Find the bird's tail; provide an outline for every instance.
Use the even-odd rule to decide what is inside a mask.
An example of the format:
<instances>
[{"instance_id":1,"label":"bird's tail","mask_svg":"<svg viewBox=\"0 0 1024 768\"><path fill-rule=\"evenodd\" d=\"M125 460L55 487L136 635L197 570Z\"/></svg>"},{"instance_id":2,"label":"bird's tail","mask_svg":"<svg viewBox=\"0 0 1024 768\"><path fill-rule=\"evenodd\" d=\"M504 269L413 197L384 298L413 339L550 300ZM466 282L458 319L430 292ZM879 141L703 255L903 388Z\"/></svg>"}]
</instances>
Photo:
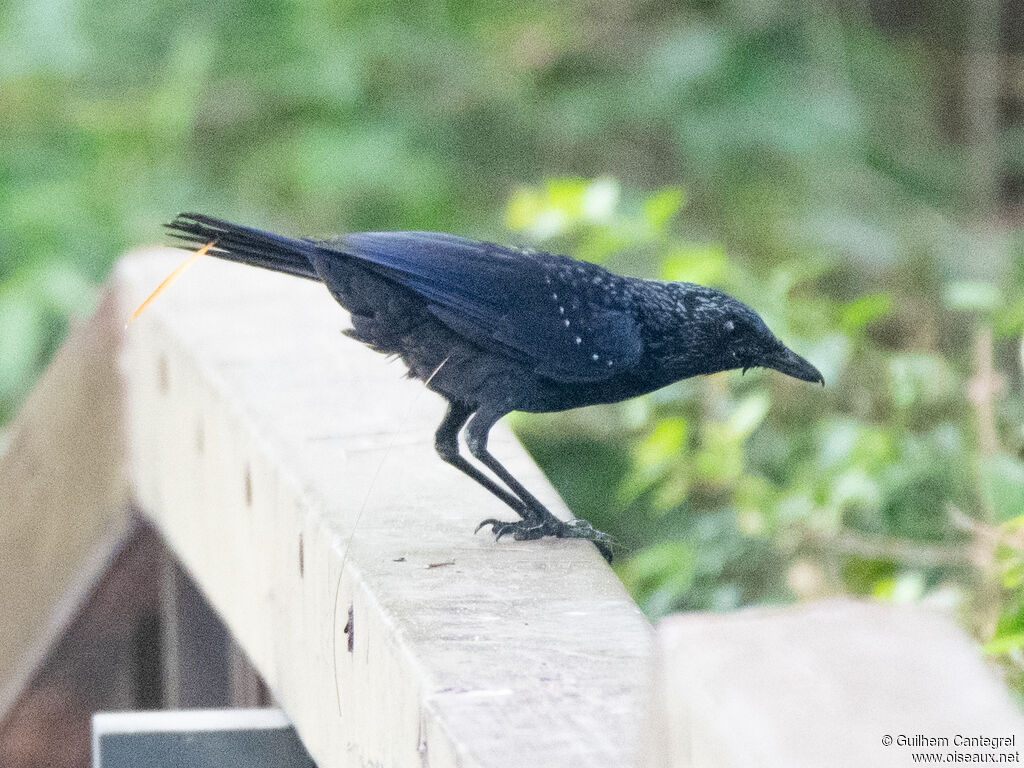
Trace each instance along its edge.
<instances>
[{"instance_id":1,"label":"bird's tail","mask_svg":"<svg viewBox=\"0 0 1024 768\"><path fill-rule=\"evenodd\" d=\"M207 253L223 259L243 263L310 279L319 279L309 257L316 247L312 241L288 238L195 213L182 213L166 226L180 242L174 245L184 248L198 248L209 243L214 243Z\"/></svg>"}]
</instances>

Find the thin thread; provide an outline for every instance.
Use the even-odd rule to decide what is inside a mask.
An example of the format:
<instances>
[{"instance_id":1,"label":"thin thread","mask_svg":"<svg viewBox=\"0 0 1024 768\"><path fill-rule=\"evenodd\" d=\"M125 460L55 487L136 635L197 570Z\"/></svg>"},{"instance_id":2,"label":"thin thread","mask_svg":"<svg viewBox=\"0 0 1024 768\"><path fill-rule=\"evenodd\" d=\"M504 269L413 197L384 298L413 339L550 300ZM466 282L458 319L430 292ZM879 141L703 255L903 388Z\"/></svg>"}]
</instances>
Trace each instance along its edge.
<instances>
[{"instance_id":1,"label":"thin thread","mask_svg":"<svg viewBox=\"0 0 1024 768\"><path fill-rule=\"evenodd\" d=\"M332 658L334 665L334 677L338 717L342 716L337 657L337 620L341 583L351 546L379 476L397 441L399 430L393 430L384 455L375 470L354 521L348 538L346 542L336 584L332 612ZM450 359L450 355L439 364L425 381L424 386L411 401L401 423L408 422L412 412L430 383Z\"/></svg>"}]
</instances>

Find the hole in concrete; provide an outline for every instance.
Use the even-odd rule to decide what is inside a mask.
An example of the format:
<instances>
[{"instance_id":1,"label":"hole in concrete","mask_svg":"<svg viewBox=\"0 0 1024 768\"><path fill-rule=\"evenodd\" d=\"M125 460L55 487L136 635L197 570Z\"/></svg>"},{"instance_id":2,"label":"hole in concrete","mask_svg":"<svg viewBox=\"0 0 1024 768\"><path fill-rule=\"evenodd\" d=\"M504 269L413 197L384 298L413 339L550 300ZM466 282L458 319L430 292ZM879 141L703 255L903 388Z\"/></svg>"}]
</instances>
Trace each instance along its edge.
<instances>
[{"instance_id":1,"label":"hole in concrete","mask_svg":"<svg viewBox=\"0 0 1024 768\"><path fill-rule=\"evenodd\" d=\"M354 649L354 624L353 613L354 615L353 605L350 604L348 611L348 619L343 631L347 636L347 649L349 653L352 653Z\"/></svg>"}]
</instances>

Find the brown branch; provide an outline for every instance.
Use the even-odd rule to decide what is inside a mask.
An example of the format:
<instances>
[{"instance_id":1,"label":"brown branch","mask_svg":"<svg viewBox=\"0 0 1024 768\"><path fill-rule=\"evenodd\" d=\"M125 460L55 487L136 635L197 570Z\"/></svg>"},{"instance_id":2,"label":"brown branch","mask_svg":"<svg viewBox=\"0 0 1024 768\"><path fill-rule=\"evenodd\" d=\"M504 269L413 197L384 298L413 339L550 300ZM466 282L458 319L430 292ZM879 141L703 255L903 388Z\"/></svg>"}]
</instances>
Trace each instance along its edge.
<instances>
[{"instance_id":1,"label":"brown branch","mask_svg":"<svg viewBox=\"0 0 1024 768\"><path fill-rule=\"evenodd\" d=\"M992 328L985 326L979 326L975 335L975 343L974 360L975 372L968 384L968 398L975 410L977 425L979 452L984 456L992 456L1001 450L996 426L995 401L1005 384L1004 378L995 371L993 349L994 340Z\"/></svg>"},{"instance_id":2,"label":"brown branch","mask_svg":"<svg viewBox=\"0 0 1024 768\"><path fill-rule=\"evenodd\" d=\"M1005 546L1024 556L1024 528L1009 529L1005 526L984 522L972 517L953 505L949 505L949 516L955 526L971 534L976 546L982 549L987 555L987 560L983 561L990 564L994 561L996 549L1001 546Z\"/></svg>"},{"instance_id":3,"label":"brown branch","mask_svg":"<svg viewBox=\"0 0 1024 768\"><path fill-rule=\"evenodd\" d=\"M849 529L843 529L833 534L826 534L813 531L804 531L798 545L828 553L854 556L869 559L888 559L904 565L918 567L961 567L971 565L973 561L969 546L961 545L928 544L898 537L865 535Z\"/></svg>"}]
</instances>

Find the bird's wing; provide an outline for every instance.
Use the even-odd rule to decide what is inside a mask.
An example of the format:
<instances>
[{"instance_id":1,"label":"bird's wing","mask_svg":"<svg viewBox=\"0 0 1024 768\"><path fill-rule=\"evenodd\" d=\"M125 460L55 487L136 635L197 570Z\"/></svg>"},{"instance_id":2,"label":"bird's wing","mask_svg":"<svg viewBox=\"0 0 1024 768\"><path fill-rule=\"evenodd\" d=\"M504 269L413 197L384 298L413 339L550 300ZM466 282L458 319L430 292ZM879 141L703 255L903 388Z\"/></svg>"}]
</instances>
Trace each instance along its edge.
<instances>
[{"instance_id":1,"label":"bird's wing","mask_svg":"<svg viewBox=\"0 0 1024 768\"><path fill-rule=\"evenodd\" d=\"M432 313L456 332L484 348L500 352L531 366L537 374L563 382L593 382L610 378L637 361L643 352L639 328L630 313L608 306L589 283L570 297L571 288L539 261L517 250L440 233L422 232L353 233L323 245L379 267L384 275L429 300Z\"/></svg>"}]
</instances>

